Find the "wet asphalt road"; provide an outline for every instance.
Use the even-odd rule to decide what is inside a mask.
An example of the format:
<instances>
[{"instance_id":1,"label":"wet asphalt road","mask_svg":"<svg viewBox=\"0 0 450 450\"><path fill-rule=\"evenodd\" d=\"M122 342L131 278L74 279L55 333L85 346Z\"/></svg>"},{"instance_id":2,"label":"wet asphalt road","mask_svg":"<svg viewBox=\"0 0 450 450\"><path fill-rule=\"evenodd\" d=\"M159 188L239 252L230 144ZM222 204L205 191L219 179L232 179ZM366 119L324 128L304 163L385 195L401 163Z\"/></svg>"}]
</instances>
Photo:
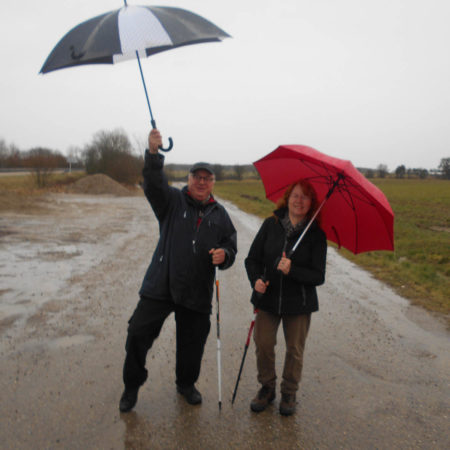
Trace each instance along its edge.
<instances>
[{"instance_id":1,"label":"wet asphalt road","mask_svg":"<svg viewBox=\"0 0 450 450\"><path fill-rule=\"evenodd\" d=\"M305 354L303 378L298 396L297 413L291 417L281 417L278 411L279 391L273 405L261 414L251 413L249 403L257 390L253 341L250 346L235 403L231 407L231 398L252 314L249 302L250 290L243 268L243 260L260 221L229 206L229 211L238 230L239 254L234 268L221 273L222 410L218 405L215 313L211 317L212 325L198 386L203 395L203 405L190 407L176 391L174 381L175 341L173 316L169 318L148 356L149 380L140 391L138 403L133 413L119 414L118 403L122 390L121 372L127 321L137 302L137 292L157 238L157 225L144 198L115 198L97 197L92 202L105 202L115 221L115 233L121 222L126 231L116 246L85 273L72 278L63 289L23 323L1 328L1 401L0 448L11 449L144 449L307 448L450 449L449 427L450 379L449 335L442 324L425 313L409 306L407 302L332 251L329 253L326 284L319 288L320 312L314 314ZM86 212L85 234L94 233L107 225L94 221L95 211ZM61 233L65 219L46 217L51 234ZM281 374L284 346L280 332L277 354L277 365ZM97 245L109 245L116 234L96 237Z\"/></svg>"}]
</instances>

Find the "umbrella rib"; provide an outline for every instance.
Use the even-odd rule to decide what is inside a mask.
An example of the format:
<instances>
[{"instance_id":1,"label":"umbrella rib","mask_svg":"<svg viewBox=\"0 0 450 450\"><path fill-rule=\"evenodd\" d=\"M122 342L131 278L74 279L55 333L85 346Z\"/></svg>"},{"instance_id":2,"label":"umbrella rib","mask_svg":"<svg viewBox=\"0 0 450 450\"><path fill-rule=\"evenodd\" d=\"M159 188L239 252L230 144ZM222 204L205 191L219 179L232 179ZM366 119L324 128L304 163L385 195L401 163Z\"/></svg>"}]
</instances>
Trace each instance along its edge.
<instances>
[{"instance_id":1,"label":"umbrella rib","mask_svg":"<svg viewBox=\"0 0 450 450\"><path fill-rule=\"evenodd\" d=\"M342 178L342 184L337 186L344 200L348 203L350 207L353 211L355 226L355 231L358 230L358 217L356 213L356 207L354 201L354 200L347 184L347 180L346 178ZM358 252L358 234L359 233L355 232L355 254L359 253ZM348 198L347 199L345 195L342 195L343 191L344 192L348 194Z\"/></svg>"},{"instance_id":2,"label":"umbrella rib","mask_svg":"<svg viewBox=\"0 0 450 450\"><path fill-rule=\"evenodd\" d=\"M360 186L356 184L351 182L348 177L343 177L343 179L346 183L338 186L339 190L347 192L349 196L351 196L361 202L365 203L370 206L375 207L376 207L376 204L369 198L365 195L364 195ZM349 188L353 188L356 192L351 193Z\"/></svg>"},{"instance_id":3,"label":"umbrella rib","mask_svg":"<svg viewBox=\"0 0 450 450\"><path fill-rule=\"evenodd\" d=\"M324 164L321 161L319 165L325 171L327 175L325 177L323 173L322 173L316 169L316 168L318 164L308 164L309 162L308 161L300 160L300 162L313 172L316 173L317 177L308 177L307 180L314 180L319 183L321 182L316 180L321 180L325 179L325 181L321 184L326 184L329 188L333 185L334 181L333 175L329 168Z\"/></svg>"}]
</instances>

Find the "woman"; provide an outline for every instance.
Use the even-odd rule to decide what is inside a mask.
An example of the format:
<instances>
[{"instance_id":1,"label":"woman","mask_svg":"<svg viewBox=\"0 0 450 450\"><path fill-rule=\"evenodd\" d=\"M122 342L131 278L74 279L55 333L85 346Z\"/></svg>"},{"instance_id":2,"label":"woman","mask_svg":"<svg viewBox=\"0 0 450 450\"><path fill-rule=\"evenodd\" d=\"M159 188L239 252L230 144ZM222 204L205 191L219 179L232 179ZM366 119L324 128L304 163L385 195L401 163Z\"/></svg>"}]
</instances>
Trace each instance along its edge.
<instances>
[{"instance_id":1,"label":"woman","mask_svg":"<svg viewBox=\"0 0 450 450\"><path fill-rule=\"evenodd\" d=\"M325 234L315 219L294 252L290 254L292 248L318 208L317 196L311 184L305 180L301 180L289 186L280 200L273 215L264 221L253 242L245 262L248 277L254 290L251 300L258 312L255 323L254 334L256 349L258 380L262 386L251 403L252 412L261 412L274 400L276 380L275 363L275 351L276 337L279 325L282 320L286 347L286 352L281 385L281 399L279 411L283 415L291 415L295 412L296 394L301 377L303 362L303 353L312 313L318 310L318 299L315 287L324 283L327 245Z\"/></svg>"}]
</instances>

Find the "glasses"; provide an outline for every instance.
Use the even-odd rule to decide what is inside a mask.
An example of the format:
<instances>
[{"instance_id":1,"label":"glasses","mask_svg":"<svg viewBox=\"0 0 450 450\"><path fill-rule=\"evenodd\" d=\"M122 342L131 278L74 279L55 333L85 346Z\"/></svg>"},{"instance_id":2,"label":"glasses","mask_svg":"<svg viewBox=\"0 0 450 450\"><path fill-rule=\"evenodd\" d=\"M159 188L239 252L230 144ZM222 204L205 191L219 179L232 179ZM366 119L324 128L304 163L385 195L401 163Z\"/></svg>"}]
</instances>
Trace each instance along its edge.
<instances>
[{"instance_id":1,"label":"glasses","mask_svg":"<svg viewBox=\"0 0 450 450\"><path fill-rule=\"evenodd\" d=\"M214 178L213 176L201 176L197 174L194 174L192 175L195 180L195 181L199 182L203 181L207 183L213 182Z\"/></svg>"}]
</instances>

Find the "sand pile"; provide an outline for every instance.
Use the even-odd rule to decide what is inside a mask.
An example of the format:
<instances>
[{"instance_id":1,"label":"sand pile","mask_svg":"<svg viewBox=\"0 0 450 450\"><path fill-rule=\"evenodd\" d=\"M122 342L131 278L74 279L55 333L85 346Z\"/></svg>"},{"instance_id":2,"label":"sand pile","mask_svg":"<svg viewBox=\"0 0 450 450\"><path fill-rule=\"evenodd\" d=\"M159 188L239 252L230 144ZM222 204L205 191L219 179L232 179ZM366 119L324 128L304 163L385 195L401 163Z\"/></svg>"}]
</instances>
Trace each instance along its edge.
<instances>
[{"instance_id":1,"label":"sand pile","mask_svg":"<svg viewBox=\"0 0 450 450\"><path fill-rule=\"evenodd\" d=\"M136 193L126 188L108 176L103 174L97 174L93 175L89 175L80 179L66 188L68 193L82 194L99 195L106 194L118 196L130 196Z\"/></svg>"}]
</instances>

